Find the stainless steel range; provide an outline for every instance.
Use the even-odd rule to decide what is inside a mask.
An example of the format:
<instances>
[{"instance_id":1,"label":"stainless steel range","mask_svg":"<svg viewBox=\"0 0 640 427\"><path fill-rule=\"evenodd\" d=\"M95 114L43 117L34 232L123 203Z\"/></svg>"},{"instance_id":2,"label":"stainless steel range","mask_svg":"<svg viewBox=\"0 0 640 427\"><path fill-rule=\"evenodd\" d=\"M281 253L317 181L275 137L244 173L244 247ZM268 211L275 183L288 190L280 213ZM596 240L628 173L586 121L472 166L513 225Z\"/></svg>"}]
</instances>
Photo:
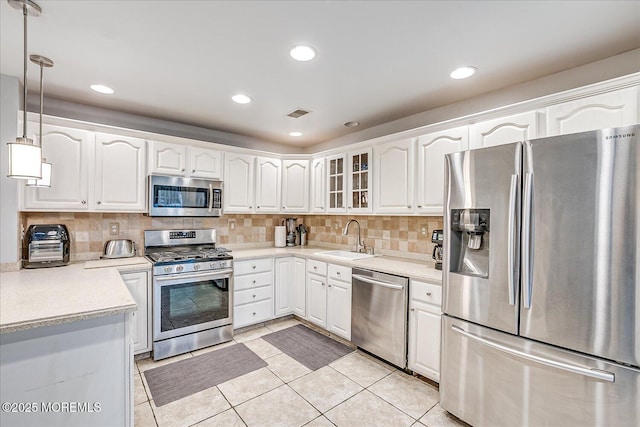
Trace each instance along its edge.
<instances>
[{"instance_id":1,"label":"stainless steel range","mask_svg":"<svg viewBox=\"0 0 640 427\"><path fill-rule=\"evenodd\" d=\"M198 230L159 230L145 231L145 256L153 262L153 359L157 360L216 344L232 340L233 336L232 320L233 316L233 261L228 249L216 247L216 229L200 229Z\"/></svg>"}]
</instances>

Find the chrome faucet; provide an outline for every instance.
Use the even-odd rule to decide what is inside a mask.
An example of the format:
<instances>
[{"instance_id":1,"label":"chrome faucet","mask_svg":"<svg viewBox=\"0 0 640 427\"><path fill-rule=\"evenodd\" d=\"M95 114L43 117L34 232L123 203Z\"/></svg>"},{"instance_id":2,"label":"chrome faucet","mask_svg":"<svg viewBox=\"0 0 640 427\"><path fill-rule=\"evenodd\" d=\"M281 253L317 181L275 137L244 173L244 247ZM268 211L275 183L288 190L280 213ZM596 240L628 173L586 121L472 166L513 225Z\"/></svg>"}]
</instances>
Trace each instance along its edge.
<instances>
[{"instance_id":1,"label":"chrome faucet","mask_svg":"<svg viewBox=\"0 0 640 427\"><path fill-rule=\"evenodd\" d=\"M346 236L347 234L348 236L348 230L351 223L354 222L357 224L357 233L356 252L361 253L366 253L367 249L365 243L361 239L361 234L360 225L358 221L354 219L352 219L347 222L344 229L342 234Z\"/></svg>"}]
</instances>

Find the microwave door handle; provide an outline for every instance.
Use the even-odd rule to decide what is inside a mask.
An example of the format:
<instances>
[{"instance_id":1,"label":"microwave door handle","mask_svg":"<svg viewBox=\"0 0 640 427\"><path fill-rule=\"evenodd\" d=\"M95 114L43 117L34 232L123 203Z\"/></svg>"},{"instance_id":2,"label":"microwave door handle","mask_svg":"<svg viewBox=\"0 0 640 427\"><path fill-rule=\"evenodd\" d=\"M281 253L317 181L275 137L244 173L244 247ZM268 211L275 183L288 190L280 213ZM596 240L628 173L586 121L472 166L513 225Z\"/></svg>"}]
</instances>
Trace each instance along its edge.
<instances>
[{"instance_id":1,"label":"microwave door handle","mask_svg":"<svg viewBox=\"0 0 640 427\"><path fill-rule=\"evenodd\" d=\"M209 183L209 195L208 208L208 212L212 212L213 202L213 188L211 183Z\"/></svg>"}]
</instances>

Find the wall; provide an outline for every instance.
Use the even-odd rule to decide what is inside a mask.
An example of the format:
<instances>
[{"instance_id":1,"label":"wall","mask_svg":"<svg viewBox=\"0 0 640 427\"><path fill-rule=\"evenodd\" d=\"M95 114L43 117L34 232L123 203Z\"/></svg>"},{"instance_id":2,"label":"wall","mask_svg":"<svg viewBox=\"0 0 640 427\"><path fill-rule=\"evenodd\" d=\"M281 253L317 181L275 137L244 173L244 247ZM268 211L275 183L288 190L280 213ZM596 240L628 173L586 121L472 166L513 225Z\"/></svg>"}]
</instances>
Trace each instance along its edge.
<instances>
[{"instance_id":1,"label":"wall","mask_svg":"<svg viewBox=\"0 0 640 427\"><path fill-rule=\"evenodd\" d=\"M5 75L0 75L0 195L1 199L0 208L0 262L4 268L13 268L9 266L5 267L5 264L15 263L20 259L18 249L19 243L18 214L18 180L7 177L9 163L7 142L14 141L18 134L19 83L17 78Z\"/></svg>"},{"instance_id":2,"label":"wall","mask_svg":"<svg viewBox=\"0 0 640 427\"><path fill-rule=\"evenodd\" d=\"M102 253L105 242L112 239L125 238L135 241L139 246L143 246L144 238L144 230L165 229L216 228L218 235L218 245L240 248L254 246L272 246L274 241L274 226L279 225L286 215L237 215L227 214L220 218L154 218L138 214L94 213L61 213L23 212L21 220L25 227L32 224L52 224L61 223L67 226L72 237L71 254L71 261L97 259ZM343 236L342 231L347 221L354 218L360 222L362 229L362 236L367 246L374 247L376 253L422 260L430 259L433 247L430 238L432 229L442 228L442 217L343 216L313 215L298 216L298 223L304 223L309 229L308 244L350 249L356 244L356 226L351 224L348 236ZM120 230L119 235L110 235L109 231L111 222L118 222ZM229 224L235 220L235 229L231 230ZM420 233L425 227L425 235Z\"/></svg>"}]
</instances>

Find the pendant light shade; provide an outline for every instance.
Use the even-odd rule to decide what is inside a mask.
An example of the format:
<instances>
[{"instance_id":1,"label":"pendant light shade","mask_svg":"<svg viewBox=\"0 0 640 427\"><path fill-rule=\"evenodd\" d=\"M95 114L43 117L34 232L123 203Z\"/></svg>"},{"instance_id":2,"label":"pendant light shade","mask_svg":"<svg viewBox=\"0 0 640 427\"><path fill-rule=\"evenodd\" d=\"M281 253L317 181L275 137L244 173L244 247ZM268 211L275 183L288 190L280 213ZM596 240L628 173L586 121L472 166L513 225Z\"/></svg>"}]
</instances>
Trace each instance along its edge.
<instances>
[{"instance_id":1,"label":"pendant light shade","mask_svg":"<svg viewBox=\"0 0 640 427\"><path fill-rule=\"evenodd\" d=\"M42 187L51 188L51 182L52 164L47 162L46 163L46 159L42 159L41 167L42 173L42 179L28 179L26 185L34 187Z\"/></svg>"},{"instance_id":2,"label":"pendant light shade","mask_svg":"<svg viewBox=\"0 0 640 427\"><path fill-rule=\"evenodd\" d=\"M24 138L17 138L15 142L8 143L10 164L8 177L23 179L42 179L42 154L41 147L32 144L30 139ZM29 143L20 141L26 139Z\"/></svg>"}]
</instances>

